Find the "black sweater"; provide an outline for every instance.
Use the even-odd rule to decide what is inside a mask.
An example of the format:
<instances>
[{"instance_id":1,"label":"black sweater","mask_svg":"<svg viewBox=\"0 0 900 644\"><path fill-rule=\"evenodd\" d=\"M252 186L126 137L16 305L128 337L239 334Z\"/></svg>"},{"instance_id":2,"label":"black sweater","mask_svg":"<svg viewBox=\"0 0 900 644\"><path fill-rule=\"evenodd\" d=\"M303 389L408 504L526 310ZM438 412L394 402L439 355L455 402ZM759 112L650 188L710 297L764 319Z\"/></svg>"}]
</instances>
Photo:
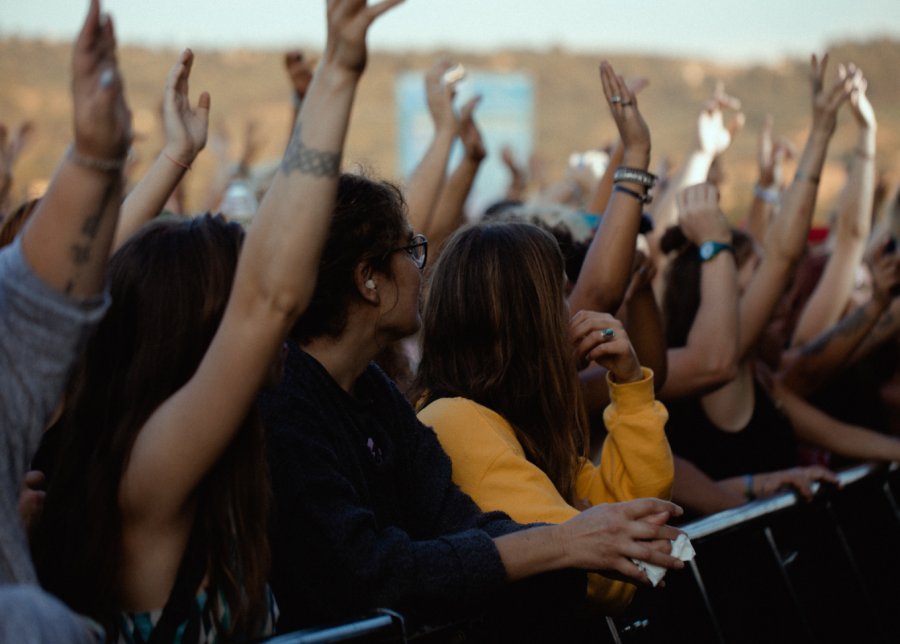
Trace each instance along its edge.
<instances>
[{"instance_id":1,"label":"black sweater","mask_svg":"<svg viewBox=\"0 0 900 644\"><path fill-rule=\"evenodd\" d=\"M281 611L280 631L352 618L380 606L450 616L505 584L506 574L492 538L524 528L498 512L485 514L451 481L451 464L432 430L420 423L408 402L379 368L371 364L354 385L354 396L348 395L312 357L293 345L289 350L281 384L261 396L260 407L267 430L268 449L275 503L272 585ZM584 595L584 575L569 573L548 584L567 597Z\"/></svg>"}]
</instances>

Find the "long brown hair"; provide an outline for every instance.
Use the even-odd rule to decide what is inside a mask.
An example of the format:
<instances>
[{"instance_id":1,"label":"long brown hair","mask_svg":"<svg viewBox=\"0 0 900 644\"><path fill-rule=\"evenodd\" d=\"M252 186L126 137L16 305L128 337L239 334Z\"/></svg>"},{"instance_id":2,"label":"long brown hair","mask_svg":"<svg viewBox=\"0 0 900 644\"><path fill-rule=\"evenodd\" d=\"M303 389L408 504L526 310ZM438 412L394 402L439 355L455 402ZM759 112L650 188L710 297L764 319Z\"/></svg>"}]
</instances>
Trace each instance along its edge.
<instances>
[{"instance_id":1,"label":"long brown hair","mask_svg":"<svg viewBox=\"0 0 900 644\"><path fill-rule=\"evenodd\" d=\"M61 442L58 458L50 474L44 513L33 540L34 558L42 584L76 610L111 626L120 607L121 514L118 503L119 484L138 433L155 409L188 381L200 363L221 321L234 277L243 231L238 225L210 215L190 220L159 219L146 226L111 257L109 270L112 305L89 345L72 381L58 428ZM268 610L265 589L270 560L267 533L269 489L262 429L253 412L248 416L232 443L199 486L194 531L205 547L216 629L229 638L255 636ZM224 594L231 615L227 630L219 623L218 590Z\"/></svg>"},{"instance_id":2,"label":"long brown hair","mask_svg":"<svg viewBox=\"0 0 900 644\"><path fill-rule=\"evenodd\" d=\"M564 298L563 257L553 236L531 224L504 222L475 225L456 232L447 242L432 273L423 319L422 356L415 389L429 401L444 397L458 396L468 398L499 413L510 423L529 460L546 473L563 497L573 504L579 457L585 454L588 427L567 327L568 313Z\"/></svg>"}]
</instances>

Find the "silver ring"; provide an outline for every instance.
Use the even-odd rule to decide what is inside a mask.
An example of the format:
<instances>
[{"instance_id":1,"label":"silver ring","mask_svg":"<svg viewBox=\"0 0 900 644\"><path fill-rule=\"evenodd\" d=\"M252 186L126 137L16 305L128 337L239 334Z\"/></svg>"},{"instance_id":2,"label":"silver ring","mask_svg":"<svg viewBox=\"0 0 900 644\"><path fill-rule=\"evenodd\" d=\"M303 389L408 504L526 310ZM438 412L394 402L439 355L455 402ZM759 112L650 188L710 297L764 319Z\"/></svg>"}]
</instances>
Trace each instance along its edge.
<instances>
[{"instance_id":1,"label":"silver ring","mask_svg":"<svg viewBox=\"0 0 900 644\"><path fill-rule=\"evenodd\" d=\"M613 328L605 328L601 330L601 336L605 338L613 337L615 333Z\"/></svg>"},{"instance_id":2,"label":"silver ring","mask_svg":"<svg viewBox=\"0 0 900 644\"><path fill-rule=\"evenodd\" d=\"M622 99L620 95L615 95L611 97L610 102L614 104L622 103Z\"/></svg>"}]
</instances>

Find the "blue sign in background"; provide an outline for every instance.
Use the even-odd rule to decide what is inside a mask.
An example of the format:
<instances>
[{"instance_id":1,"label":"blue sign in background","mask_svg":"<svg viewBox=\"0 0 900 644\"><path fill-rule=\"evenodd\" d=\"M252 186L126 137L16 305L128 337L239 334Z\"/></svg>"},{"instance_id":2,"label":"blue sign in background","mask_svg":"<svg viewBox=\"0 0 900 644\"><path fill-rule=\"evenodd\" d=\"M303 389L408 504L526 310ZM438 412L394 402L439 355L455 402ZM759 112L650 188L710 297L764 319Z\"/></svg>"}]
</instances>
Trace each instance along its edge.
<instances>
[{"instance_id":1,"label":"blue sign in background","mask_svg":"<svg viewBox=\"0 0 900 644\"><path fill-rule=\"evenodd\" d=\"M455 104L457 109L476 94L482 97L475 111L475 120L482 134L488 154L481 166L467 206L469 217L478 217L487 206L503 198L510 179L509 173L501 158L501 152L504 146L510 147L519 164L526 165L533 151L534 107L534 84L531 77L522 73L504 73L469 70L465 79L458 84ZM406 72L399 75L395 84L395 95L398 123L398 174L408 180L427 149L433 137L433 125L428 111L425 93L424 72ZM448 173L452 171L462 154L462 145L457 141L451 154Z\"/></svg>"}]
</instances>

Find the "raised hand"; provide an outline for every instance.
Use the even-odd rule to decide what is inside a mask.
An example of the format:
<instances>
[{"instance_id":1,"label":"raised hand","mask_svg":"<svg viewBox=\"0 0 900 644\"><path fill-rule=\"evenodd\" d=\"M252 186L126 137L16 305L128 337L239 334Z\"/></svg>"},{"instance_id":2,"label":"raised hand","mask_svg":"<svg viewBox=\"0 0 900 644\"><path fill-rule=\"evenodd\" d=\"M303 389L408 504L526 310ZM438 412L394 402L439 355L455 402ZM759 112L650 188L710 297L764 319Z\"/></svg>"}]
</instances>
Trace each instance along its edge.
<instances>
[{"instance_id":1,"label":"raised hand","mask_svg":"<svg viewBox=\"0 0 900 644\"><path fill-rule=\"evenodd\" d=\"M676 196L676 202L679 214L679 224L688 240L698 246L706 241L715 241L723 243L731 243L731 233L725 218L719 207L719 195L717 189L712 184L704 183L687 187Z\"/></svg>"},{"instance_id":2,"label":"raised hand","mask_svg":"<svg viewBox=\"0 0 900 644\"><path fill-rule=\"evenodd\" d=\"M75 150L82 158L103 161L124 161L132 140L131 113L126 104L121 75L117 65L116 46L112 20L108 15L100 13L99 0L91 0L87 17L75 44L72 64L73 84Z\"/></svg>"},{"instance_id":3,"label":"raised hand","mask_svg":"<svg viewBox=\"0 0 900 644\"><path fill-rule=\"evenodd\" d=\"M862 75L860 70L854 65L850 64L847 68L847 75L853 80L853 87L850 94L849 99L850 110L861 129L872 130L876 128L876 119L874 110L866 94L867 86L867 81Z\"/></svg>"},{"instance_id":4,"label":"raised hand","mask_svg":"<svg viewBox=\"0 0 900 644\"><path fill-rule=\"evenodd\" d=\"M651 141L649 128L646 123L638 108L636 94L646 83L636 83L634 87L625 82L621 76L617 75L609 62L605 61L600 64L600 74L602 87L612 116L616 124L626 154L630 151L641 152L649 156Z\"/></svg>"},{"instance_id":5,"label":"raised hand","mask_svg":"<svg viewBox=\"0 0 900 644\"><path fill-rule=\"evenodd\" d=\"M572 317L569 324L569 332L579 369L586 367L590 362L594 362L611 372L615 381L619 383L634 382L640 380L643 376L639 360L622 323L612 315L593 311L580 310Z\"/></svg>"},{"instance_id":6,"label":"raised hand","mask_svg":"<svg viewBox=\"0 0 900 644\"><path fill-rule=\"evenodd\" d=\"M681 532L663 523L670 518L679 516L683 513L679 506L665 501L645 498L627 502L597 505L586 510L559 526L565 549L572 566L588 570L610 572L638 583L648 584L649 580L632 560L634 559L671 569L684 568L683 562L659 547L658 542L675 540Z\"/></svg>"},{"instance_id":7,"label":"raised hand","mask_svg":"<svg viewBox=\"0 0 900 644\"><path fill-rule=\"evenodd\" d=\"M824 55L820 61L814 53L811 57L810 80L812 91L813 129L832 134L837 124L837 113L842 103L848 99L862 77L858 69L851 75L843 64L838 67L838 79L828 88L824 88L824 78L828 60L828 54Z\"/></svg>"},{"instance_id":8,"label":"raised hand","mask_svg":"<svg viewBox=\"0 0 900 644\"><path fill-rule=\"evenodd\" d=\"M193 52L189 49L185 49L179 60L172 68L167 76L163 104L163 118L166 142L164 153L175 161L188 167L207 143L210 102L210 96L207 91L200 94L196 107L192 108L188 93L188 83L194 58Z\"/></svg>"},{"instance_id":9,"label":"raised hand","mask_svg":"<svg viewBox=\"0 0 900 644\"><path fill-rule=\"evenodd\" d=\"M405 0L384 0L370 6L366 0L327 0L328 36L324 56L327 60L348 71L358 74L364 70L367 60L366 35L371 24L381 15Z\"/></svg>"},{"instance_id":10,"label":"raised hand","mask_svg":"<svg viewBox=\"0 0 900 644\"><path fill-rule=\"evenodd\" d=\"M456 82L444 82L444 74L454 65L446 60L439 60L430 68L425 77L426 93L426 98L429 111L436 130L447 129L458 129L458 122L452 105L456 94L455 88Z\"/></svg>"},{"instance_id":11,"label":"raised hand","mask_svg":"<svg viewBox=\"0 0 900 644\"><path fill-rule=\"evenodd\" d=\"M745 120L743 113L739 112L725 125L723 114L723 109L740 110L740 100L726 94L722 84L718 83L711 99L704 106L698 118L697 129L698 143L701 150L713 156L721 154L729 147L738 131L742 128Z\"/></svg>"},{"instance_id":12,"label":"raised hand","mask_svg":"<svg viewBox=\"0 0 900 644\"><path fill-rule=\"evenodd\" d=\"M773 138L773 119L771 115L767 115L759 137L758 150L759 184L763 188L771 186L780 187L783 181L783 164L786 159L790 159L796 157L796 149L785 137Z\"/></svg>"},{"instance_id":13,"label":"raised hand","mask_svg":"<svg viewBox=\"0 0 900 644\"><path fill-rule=\"evenodd\" d=\"M464 148L466 158L476 162L481 162L487 155L487 153L481 133L474 119L474 111L481 99L481 96L475 96L466 103L461 109L459 115L459 136Z\"/></svg>"}]
</instances>

